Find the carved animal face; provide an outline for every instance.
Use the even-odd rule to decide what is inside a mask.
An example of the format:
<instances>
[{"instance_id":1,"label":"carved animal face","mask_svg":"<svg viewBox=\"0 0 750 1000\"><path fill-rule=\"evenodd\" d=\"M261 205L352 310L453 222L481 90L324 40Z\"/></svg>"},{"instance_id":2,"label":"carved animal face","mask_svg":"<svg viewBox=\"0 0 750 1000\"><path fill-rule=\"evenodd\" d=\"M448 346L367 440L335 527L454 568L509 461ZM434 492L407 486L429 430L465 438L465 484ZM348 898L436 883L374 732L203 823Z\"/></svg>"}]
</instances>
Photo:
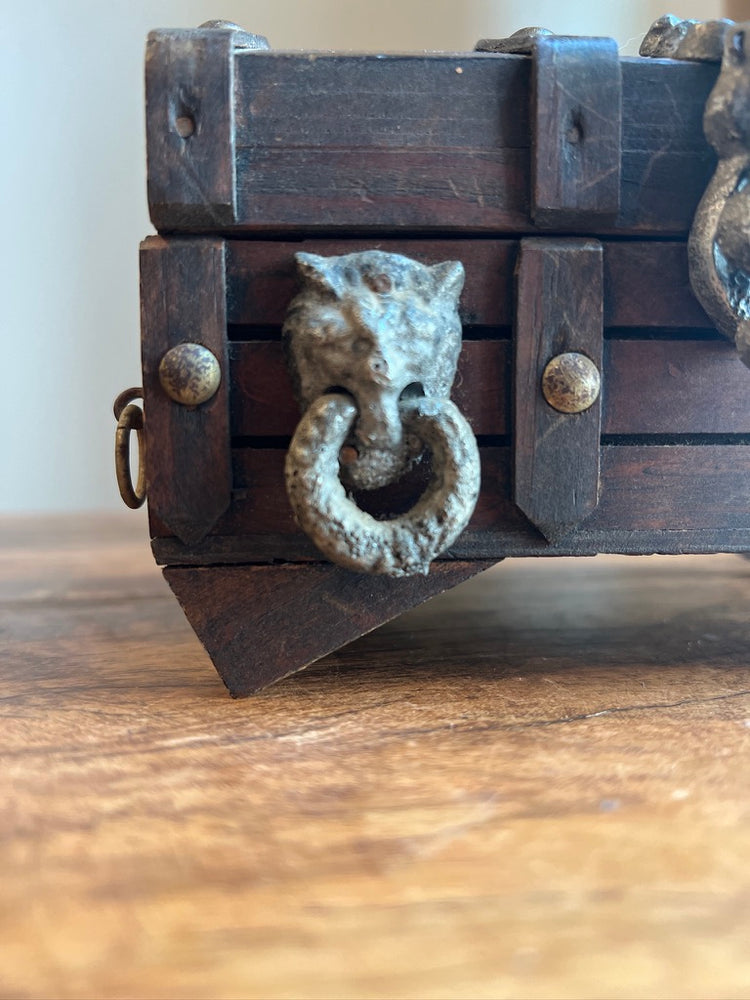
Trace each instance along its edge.
<instances>
[{"instance_id":1,"label":"carved animal face","mask_svg":"<svg viewBox=\"0 0 750 1000\"><path fill-rule=\"evenodd\" d=\"M324 392L343 390L353 397L359 410L346 458L342 455L342 476L349 485L368 489L386 484L399 476L422 449L421 443L404 439L398 401L412 394L448 398L461 346L461 326L457 306L465 275L460 262L445 262L429 267L399 255L375 250L327 258L305 253L295 255L304 288L290 305L283 331L298 400L303 411Z\"/></svg>"}]
</instances>

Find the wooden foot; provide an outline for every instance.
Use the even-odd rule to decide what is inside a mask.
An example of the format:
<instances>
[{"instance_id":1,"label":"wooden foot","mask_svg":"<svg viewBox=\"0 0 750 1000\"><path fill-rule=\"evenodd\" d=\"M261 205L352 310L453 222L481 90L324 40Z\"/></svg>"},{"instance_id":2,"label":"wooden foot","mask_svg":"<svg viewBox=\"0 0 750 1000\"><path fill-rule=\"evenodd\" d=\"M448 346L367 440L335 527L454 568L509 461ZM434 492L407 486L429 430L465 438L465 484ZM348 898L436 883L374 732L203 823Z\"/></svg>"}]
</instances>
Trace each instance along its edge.
<instances>
[{"instance_id":1,"label":"wooden foot","mask_svg":"<svg viewBox=\"0 0 750 1000\"><path fill-rule=\"evenodd\" d=\"M329 564L307 564L188 567L165 567L164 575L227 688L234 697L246 696L298 670L415 606L494 565L495 560L435 563L428 576L397 579L353 573Z\"/></svg>"}]
</instances>

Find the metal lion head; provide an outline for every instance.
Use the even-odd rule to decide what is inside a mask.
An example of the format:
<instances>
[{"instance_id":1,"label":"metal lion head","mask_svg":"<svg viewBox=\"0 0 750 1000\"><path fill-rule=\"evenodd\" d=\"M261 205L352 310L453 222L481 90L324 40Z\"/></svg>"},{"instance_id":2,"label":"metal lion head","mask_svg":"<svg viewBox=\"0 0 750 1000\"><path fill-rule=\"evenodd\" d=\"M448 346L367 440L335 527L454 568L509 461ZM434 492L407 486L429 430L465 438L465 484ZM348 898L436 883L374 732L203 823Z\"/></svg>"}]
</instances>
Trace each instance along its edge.
<instances>
[{"instance_id":1,"label":"metal lion head","mask_svg":"<svg viewBox=\"0 0 750 1000\"><path fill-rule=\"evenodd\" d=\"M449 397L461 346L461 325L457 308L465 274L461 262L449 261L429 266L397 254L373 250L326 258L308 253L295 254L303 288L289 306L283 331L297 398L303 413L317 397L330 392L343 392L353 397L359 413L346 449L342 449L341 477L351 487L369 489L390 483L406 470L423 449L420 442L408 439L403 432L398 403L409 396Z\"/></svg>"}]
</instances>

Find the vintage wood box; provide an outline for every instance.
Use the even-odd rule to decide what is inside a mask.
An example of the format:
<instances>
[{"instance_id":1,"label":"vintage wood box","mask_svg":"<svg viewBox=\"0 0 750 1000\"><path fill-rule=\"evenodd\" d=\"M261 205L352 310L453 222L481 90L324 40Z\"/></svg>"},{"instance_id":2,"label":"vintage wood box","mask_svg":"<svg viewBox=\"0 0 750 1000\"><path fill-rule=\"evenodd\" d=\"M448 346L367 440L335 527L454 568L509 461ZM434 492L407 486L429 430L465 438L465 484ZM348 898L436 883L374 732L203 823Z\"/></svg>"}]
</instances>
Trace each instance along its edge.
<instances>
[{"instance_id":1,"label":"vintage wood box","mask_svg":"<svg viewBox=\"0 0 750 1000\"><path fill-rule=\"evenodd\" d=\"M232 695L243 695L291 672L414 605L508 556L750 551L750 373L692 293L687 238L718 161L701 122L720 64L707 60L619 58L614 41L534 34L490 51L404 55L273 52L258 38L219 22L193 31L157 31L149 37L147 56L148 196L156 231L141 247L144 477L135 491L120 468L126 494L147 493L154 555ZM481 464L481 488L468 524L433 560L429 573L401 577L353 571L331 563L295 521L284 483L284 459L300 418L280 332L300 286L299 252L329 259L367 251L401 255L423 266L460 261L466 276L458 307L464 336L451 397L473 432ZM350 494L377 520L412 510L431 477L429 452L389 485ZM558 405L544 379L549 362L566 355L587 359L598 383L583 406ZM165 356L185 344L209 350L216 363L209 399L191 395L205 357L182 356L165 376ZM131 429L142 430L132 391L118 403L120 459ZM370 297L393 292L368 280ZM410 349L396 331L398 351Z\"/></svg>"}]
</instances>

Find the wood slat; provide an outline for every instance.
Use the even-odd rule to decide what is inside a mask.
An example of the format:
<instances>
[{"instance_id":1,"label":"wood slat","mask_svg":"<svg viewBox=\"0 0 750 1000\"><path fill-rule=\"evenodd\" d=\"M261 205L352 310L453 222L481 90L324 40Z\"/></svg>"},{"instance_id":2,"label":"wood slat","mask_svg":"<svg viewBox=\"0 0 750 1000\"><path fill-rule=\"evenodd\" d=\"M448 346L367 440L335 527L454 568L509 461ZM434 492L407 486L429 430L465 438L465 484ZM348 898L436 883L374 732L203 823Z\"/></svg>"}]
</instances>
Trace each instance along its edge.
<instances>
[{"instance_id":1,"label":"wood slat","mask_svg":"<svg viewBox=\"0 0 750 1000\"><path fill-rule=\"evenodd\" d=\"M509 448L482 448L482 490L470 526L445 555L456 558L502 558L506 556L592 554L598 551L627 553L747 550L750 546L747 484L750 479L750 446L626 445L603 447L601 455L601 497L596 511L576 530L556 544L548 543L511 501L511 452ZM234 452L236 490L232 507L217 525L213 534L197 545L184 547L169 537L156 537L152 545L158 562L197 564L222 561L320 560L308 539L296 528L285 495L283 480L284 451L244 449ZM392 489L390 504L381 496L380 508L392 512L413 502L424 483L415 475L411 482Z\"/></svg>"},{"instance_id":2,"label":"wood slat","mask_svg":"<svg viewBox=\"0 0 750 1000\"><path fill-rule=\"evenodd\" d=\"M734 346L727 341L671 341L616 340L605 343L605 372L603 434L750 434L750 371L741 361Z\"/></svg>"},{"instance_id":3,"label":"wood slat","mask_svg":"<svg viewBox=\"0 0 750 1000\"><path fill-rule=\"evenodd\" d=\"M528 125L530 60L524 57L477 54L394 56L238 52L236 58L237 228L248 230L386 230L490 232L534 232L529 212L530 130ZM622 154L619 216L616 224L599 233L686 234L698 201L713 170L714 157L702 134L702 111L716 75L716 67L703 64L622 59L623 96Z\"/></svg>"},{"instance_id":4,"label":"wood slat","mask_svg":"<svg viewBox=\"0 0 750 1000\"><path fill-rule=\"evenodd\" d=\"M450 259L461 259L466 271L466 282L459 309L464 325L507 328L513 321L513 275L518 249L517 240L426 240L369 238L358 239L283 241L228 241L227 247L228 322L237 325L281 326L289 303L298 289L294 255L298 250L328 256L369 249L400 253L429 264ZM690 290L685 243L673 241L631 242L604 241L605 326L705 329L713 326Z\"/></svg>"},{"instance_id":5,"label":"wood slat","mask_svg":"<svg viewBox=\"0 0 750 1000\"><path fill-rule=\"evenodd\" d=\"M603 406L603 434L750 434L750 371L742 364L732 344L722 340L673 341L616 339L605 343ZM230 345L232 381L232 434L236 436L292 436L299 418L280 342L238 342ZM512 427L509 414L511 345L508 340L464 341L452 397L479 435L507 435Z\"/></svg>"},{"instance_id":6,"label":"wood slat","mask_svg":"<svg viewBox=\"0 0 750 1000\"><path fill-rule=\"evenodd\" d=\"M463 324L489 326L508 326L512 323L513 273L518 244L509 240L424 240L358 239L283 241L231 241L227 243L228 320L230 324L249 324L279 327L283 322L289 303L299 289L294 256L298 251L328 256L374 249L401 254L430 265L446 260L462 260L466 273L466 281L459 305Z\"/></svg>"},{"instance_id":7,"label":"wood slat","mask_svg":"<svg viewBox=\"0 0 750 1000\"><path fill-rule=\"evenodd\" d=\"M631 445L603 447L601 457L602 495L599 507L584 526L590 531L625 530L642 533L669 531L678 534L695 530L750 530L750 498L747 491L750 478L750 445L653 446Z\"/></svg>"},{"instance_id":8,"label":"wood slat","mask_svg":"<svg viewBox=\"0 0 750 1000\"><path fill-rule=\"evenodd\" d=\"M689 280L686 243L666 241L634 242L604 242L604 327L633 327L709 329L714 326L694 296Z\"/></svg>"},{"instance_id":9,"label":"wood slat","mask_svg":"<svg viewBox=\"0 0 750 1000\"><path fill-rule=\"evenodd\" d=\"M489 57L470 53L392 54L292 53L268 52L236 57L236 140L238 148L343 149L414 151L466 150L521 148L529 141L529 60L517 57Z\"/></svg>"},{"instance_id":10,"label":"wood slat","mask_svg":"<svg viewBox=\"0 0 750 1000\"><path fill-rule=\"evenodd\" d=\"M245 342L230 344L232 380L232 433L236 436L291 436L299 420L299 410L293 396L290 379L280 342ZM504 341L465 341L461 352L452 396L477 435L505 435L510 428L508 391L510 342Z\"/></svg>"}]
</instances>

